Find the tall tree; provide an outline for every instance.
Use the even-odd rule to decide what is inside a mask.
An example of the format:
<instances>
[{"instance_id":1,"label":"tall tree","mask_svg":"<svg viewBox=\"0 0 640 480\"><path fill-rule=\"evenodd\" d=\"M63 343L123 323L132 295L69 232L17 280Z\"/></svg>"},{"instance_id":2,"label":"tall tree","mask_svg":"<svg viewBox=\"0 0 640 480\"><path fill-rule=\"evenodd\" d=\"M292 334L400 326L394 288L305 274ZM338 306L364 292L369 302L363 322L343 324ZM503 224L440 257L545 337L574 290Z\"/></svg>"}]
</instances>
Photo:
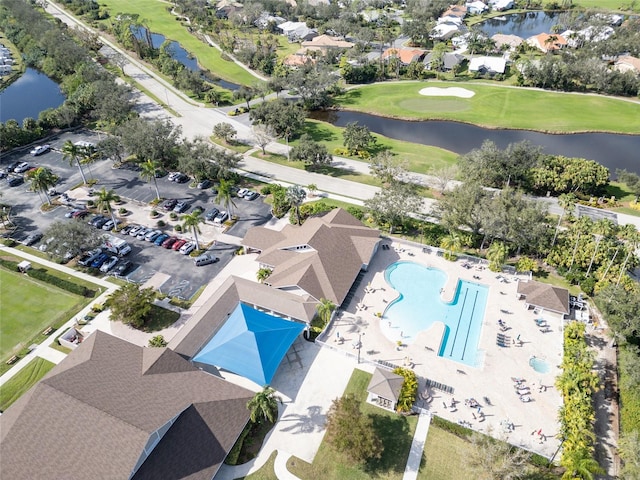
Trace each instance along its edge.
<instances>
[{"instance_id":1,"label":"tall tree","mask_svg":"<svg viewBox=\"0 0 640 480\"><path fill-rule=\"evenodd\" d=\"M254 423L261 423L266 421L272 424L277 420L278 414L278 403L282 403L281 397L277 395L275 390L268 386L264 386L262 390L256 393L252 399L246 404L250 412L250 420Z\"/></svg>"},{"instance_id":2,"label":"tall tree","mask_svg":"<svg viewBox=\"0 0 640 480\"><path fill-rule=\"evenodd\" d=\"M112 204L120 201L120 197L116 193L114 190L107 190L103 187L96 195L96 205L98 209L102 211L105 210L109 213L114 224L115 227L116 221L113 211Z\"/></svg>"},{"instance_id":3,"label":"tall tree","mask_svg":"<svg viewBox=\"0 0 640 480\"><path fill-rule=\"evenodd\" d=\"M484 203L489 194L478 182L466 182L446 192L433 209L433 214L440 219L440 223L446 228L450 230L465 227L475 234L479 234L482 227L482 216L485 209Z\"/></svg>"},{"instance_id":4,"label":"tall tree","mask_svg":"<svg viewBox=\"0 0 640 480\"><path fill-rule=\"evenodd\" d=\"M200 250L200 246L198 238L198 233L200 233L199 225L204 222L200 210L194 210L187 214L182 217L183 225L183 230L191 230L196 244L196 249Z\"/></svg>"},{"instance_id":5,"label":"tall tree","mask_svg":"<svg viewBox=\"0 0 640 480\"><path fill-rule=\"evenodd\" d=\"M236 206L233 200L233 194L232 192L233 182L221 179L218 188L218 192L216 198L216 202L225 207L228 211L233 212L232 207Z\"/></svg>"},{"instance_id":6,"label":"tall tree","mask_svg":"<svg viewBox=\"0 0 640 480\"><path fill-rule=\"evenodd\" d=\"M138 329L143 328L148 319L149 314L152 308L152 304L156 294L152 288L148 288L142 289L139 284L131 283L127 283L108 297L107 304L111 311L111 321L119 321Z\"/></svg>"},{"instance_id":7,"label":"tall tree","mask_svg":"<svg viewBox=\"0 0 640 480\"><path fill-rule=\"evenodd\" d=\"M75 144L68 139L64 144L62 148L63 159L69 162L70 165L76 164L78 168L82 178L84 184L86 184L87 180L80 161L82 153L81 147Z\"/></svg>"},{"instance_id":8,"label":"tall tree","mask_svg":"<svg viewBox=\"0 0 640 480\"><path fill-rule=\"evenodd\" d=\"M336 308L335 304L329 300L325 298L321 298L317 308L317 313L325 326L329 321L333 312Z\"/></svg>"},{"instance_id":9,"label":"tall tree","mask_svg":"<svg viewBox=\"0 0 640 480\"><path fill-rule=\"evenodd\" d=\"M480 478L491 480L514 480L528 477L530 473L528 466L528 462L531 455L524 450L514 447L503 441L494 439L488 435L478 433L474 433L471 437L472 448L469 455L465 460L478 471L483 473Z\"/></svg>"},{"instance_id":10,"label":"tall tree","mask_svg":"<svg viewBox=\"0 0 640 480\"><path fill-rule=\"evenodd\" d=\"M301 186L297 185L293 185L288 187L286 193L286 198L295 209L297 221L297 225L301 225L300 210L300 206L304 201L306 197L306 192Z\"/></svg>"},{"instance_id":11,"label":"tall tree","mask_svg":"<svg viewBox=\"0 0 640 480\"><path fill-rule=\"evenodd\" d=\"M488 250L486 255L488 260L490 261L489 268L491 271L498 272L502 271L502 266L506 260L508 256L508 248L503 242L493 241Z\"/></svg>"},{"instance_id":12,"label":"tall tree","mask_svg":"<svg viewBox=\"0 0 640 480\"><path fill-rule=\"evenodd\" d=\"M451 232L450 234L442 238L440 246L442 248L446 251L445 258L452 261L456 259L458 254L462 249L462 238L460 234L456 232Z\"/></svg>"},{"instance_id":13,"label":"tall tree","mask_svg":"<svg viewBox=\"0 0 640 480\"><path fill-rule=\"evenodd\" d=\"M389 186L375 193L374 197L365 201L365 205L375 220L379 223L386 223L389 227L390 233L393 233L394 229L399 226L412 214L418 213L422 210L423 202L422 198L417 194L415 185L407 183L393 181Z\"/></svg>"},{"instance_id":14,"label":"tall tree","mask_svg":"<svg viewBox=\"0 0 640 480\"><path fill-rule=\"evenodd\" d=\"M250 100L256 96L256 92L255 89L249 86L243 85L237 90L233 93L233 98L237 100L241 99L245 101L247 106L248 111L250 108Z\"/></svg>"},{"instance_id":15,"label":"tall tree","mask_svg":"<svg viewBox=\"0 0 640 480\"><path fill-rule=\"evenodd\" d=\"M159 162L152 160L148 159L140 164L139 164L141 169L139 173L141 178L148 182L153 181L156 193L156 199L160 200L161 196L158 188L156 175L161 167Z\"/></svg>"},{"instance_id":16,"label":"tall tree","mask_svg":"<svg viewBox=\"0 0 640 480\"><path fill-rule=\"evenodd\" d=\"M60 252L64 255L67 251L70 255L76 256L85 251L98 247L103 241L102 232L91 227L85 221L56 221L49 226L44 232L44 241L47 242L47 252Z\"/></svg>"},{"instance_id":17,"label":"tall tree","mask_svg":"<svg viewBox=\"0 0 640 480\"><path fill-rule=\"evenodd\" d=\"M215 125L213 129L213 135L221 139L228 144L232 142L237 135L237 131L230 123L226 122L220 122Z\"/></svg>"},{"instance_id":18,"label":"tall tree","mask_svg":"<svg viewBox=\"0 0 640 480\"><path fill-rule=\"evenodd\" d=\"M360 152L368 152L369 148L376 142L376 138L371 133L368 127L363 125L360 125L356 122L351 122L346 125L343 134L343 145L346 147L350 154L356 154Z\"/></svg>"},{"instance_id":19,"label":"tall tree","mask_svg":"<svg viewBox=\"0 0 640 480\"><path fill-rule=\"evenodd\" d=\"M58 180L58 176L52 173L50 169L43 167L38 167L27 172L26 177L30 183L31 190L44 194L49 205L51 205L51 201L48 192L49 189L56 185Z\"/></svg>"},{"instance_id":20,"label":"tall tree","mask_svg":"<svg viewBox=\"0 0 640 480\"><path fill-rule=\"evenodd\" d=\"M290 156L291 160L302 161L309 167L310 170L314 170L323 165L329 165L332 161L332 156L328 151L326 147L318 142L314 141L310 135L304 134L300 139L299 144L295 146L291 149Z\"/></svg>"}]
</instances>

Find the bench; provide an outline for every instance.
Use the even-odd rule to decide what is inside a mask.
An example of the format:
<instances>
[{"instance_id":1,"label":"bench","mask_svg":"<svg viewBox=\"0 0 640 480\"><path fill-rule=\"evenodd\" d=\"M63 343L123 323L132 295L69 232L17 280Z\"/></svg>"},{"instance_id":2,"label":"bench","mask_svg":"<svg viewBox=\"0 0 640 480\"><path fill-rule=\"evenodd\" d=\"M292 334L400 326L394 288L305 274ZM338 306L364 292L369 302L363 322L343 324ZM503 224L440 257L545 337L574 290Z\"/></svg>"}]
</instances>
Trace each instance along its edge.
<instances>
[{"instance_id":1,"label":"bench","mask_svg":"<svg viewBox=\"0 0 640 480\"><path fill-rule=\"evenodd\" d=\"M50 335L54 331L53 327L50 326L41 333L46 336Z\"/></svg>"},{"instance_id":2,"label":"bench","mask_svg":"<svg viewBox=\"0 0 640 480\"><path fill-rule=\"evenodd\" d=\"M20 359L15 355L14 355L6 361L7 366L8 365L11 365L17 362Z\"/></svg>"}]
</instances>

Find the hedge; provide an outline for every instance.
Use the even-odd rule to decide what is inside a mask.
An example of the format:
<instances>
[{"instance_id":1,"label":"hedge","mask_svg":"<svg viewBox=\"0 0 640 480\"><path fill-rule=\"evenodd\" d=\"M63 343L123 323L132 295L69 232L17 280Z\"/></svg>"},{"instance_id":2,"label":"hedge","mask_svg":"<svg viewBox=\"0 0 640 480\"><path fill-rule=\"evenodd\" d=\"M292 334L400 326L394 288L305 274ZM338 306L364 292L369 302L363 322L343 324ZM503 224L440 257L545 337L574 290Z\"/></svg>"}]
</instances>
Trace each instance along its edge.
<instances>
[{"instance_id":1,"label":"hedge","mask_svg":"<svg viewBox=\"0 0 640 480\"><path fill-rule=\"evenodd\" d=\"M48 283L75 294L90 298L94 296L96 292L83 286L77 284L57 277L50 274L43 270L33 268L26 271L27 275L38 280ZM17 262L0 258L0 265L10 270L15 272L19 271Z\"/></svg>"},{"instance_id":2,"label":"hedge","mask_svg":"<svg viewBox=\"0 0 640 480\"><path fill-rule=\"evenodd\" d=\"M238 460L243 447L244 441L253 428L253 425L250 421L245 427L234 445L224 461L225 464L230 465L237 465Z\"/></svg>"}]
</instances>

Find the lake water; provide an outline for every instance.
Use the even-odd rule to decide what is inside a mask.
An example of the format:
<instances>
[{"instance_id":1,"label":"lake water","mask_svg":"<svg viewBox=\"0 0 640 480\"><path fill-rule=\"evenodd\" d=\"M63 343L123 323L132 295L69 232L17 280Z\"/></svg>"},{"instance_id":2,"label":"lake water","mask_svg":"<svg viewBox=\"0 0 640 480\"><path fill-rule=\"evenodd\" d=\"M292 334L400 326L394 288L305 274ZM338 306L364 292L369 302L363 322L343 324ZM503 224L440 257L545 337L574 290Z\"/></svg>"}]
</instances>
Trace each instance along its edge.
<instances>
[{"instance_id":1,"label":"lake water","mask_svg":"<svg viewBox=\"0 0 640 480\"><path fill-rule=\"evenodd\" d=\"M23 119L31 117L37 119L41 111L62 105L65 99L57 83L52 80L44 74L34 69L27 68L24 74L0 93L0 121L4 122L13 119L22 125Z\"/></svg>"},{"instance_id":2,"label":"lake water","mask_svg":"<svg viewBox=\"0 0 640 480\"><path fill-rule=\"evenodd\" d=\"M449 121L411 121L392 119L357 112L339 111L320 114L314 114L313 117L343 127L352 122L367 126L371 131L392 138L427 145L437 146L460 154L464 154L475 148L479 148L485 139L492 140L501 148L506 148L508 144L528 140L533 144L543 147L544 153L592 159L609 168L612 173L618 168L623 168L640 174L640 135L631 135L596 133L572 134L548 134L524 130L488 129L468 124Z\"/></svg>"},{"instance_id":3,"label":"lake water","mask_svg":"<svg viewBox=\"0 0 640 480\"><path fill-rule=\"evenodd\" d=\"M503 34L516 35L524 39L542 33L550 33L553 26L559 23L561 12L549 12L537 11L533 12L504 15L501 17L489 19L479 24L480 30L490 37L498 33Z\"/></svg>"},{"instance_id":4,"label":"lake water","mask_svg":"<svg viewBox=\"0 0 640 480\"><path fill-rule=\"evenodd\" d=\"M176 60L192 71L198 72L202 72L206 79L210 82L228 90L234 91L240 88L240 85L217 78L210 78L201 70L195 57L191 55L176 41L171 41L169 49L172 58ZM156 33L151 33L151 38L153 47L159 49L166 39L164 35ZM146 31L143 26L133 31L134 35L138 38L142 38Z\"/></svg>"}]
</instances>

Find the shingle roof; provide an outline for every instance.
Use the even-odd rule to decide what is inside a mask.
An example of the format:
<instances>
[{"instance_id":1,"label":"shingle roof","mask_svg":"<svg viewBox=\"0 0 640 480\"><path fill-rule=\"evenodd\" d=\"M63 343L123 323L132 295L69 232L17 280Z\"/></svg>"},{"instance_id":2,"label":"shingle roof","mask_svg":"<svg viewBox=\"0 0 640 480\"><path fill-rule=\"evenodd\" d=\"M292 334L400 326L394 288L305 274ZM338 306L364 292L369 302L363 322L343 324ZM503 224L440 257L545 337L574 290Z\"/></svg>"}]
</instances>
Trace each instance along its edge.
<instances>
[{"instance_id":1,"label":"shingle roof","mask_svg":"<svg viewBox=\"0 0 640 480\"><path fill-rule=\"evenodd\" d=\"M395 404L398 400L401 388L404 382L404 378L401 376L389 371L376 368L367 389L367 391L388 400L392 400Z\"/></svg>"},{"instance_id":2,"label":"shingle roof","mask_svg":"<svg viewBox=\"0 0 640 480\"><path fill-rule=\"evenodd\" d=\"M269 233L265 227L255 227L249 230L243 241L243 245L261 250L258 261L273 267L273 272L266 282L275 288L298 287L316 299L326 298L338 305L341 304L361 269L369 263L379 241L379 231L367 227L343 209L335 209L321 217L310 218L301 226L288 225L282 229L280 237ZM274 243L267 246L264 240L269 234Z\"/></svg>"},{"instance_id":3,"label":"shingle roof","mask_svg":"<svg viewBox=\"0 0 640 480\"><path fill-rule=\"evenodd\" d=\"M0 467L5 478L19 479L50 478L80 479L95 478L130 478L152 434L173 421L166 434L133 478L174 478L211 479L250 417L245 403L253 396L252 392L200 371L169 349L145 349L97 330L42 380L0 417ZM194 422L194 411L205 435L194 436L186 426ZM207 442L196 446L196 441Z\"/></svg>"},{"instance_id":4,"label":"shingle roof","mask_svg":"<svg viewBox=\"0 0 640 480\"><path fill-rule=\"evenodd\" d=\"M534 281L519 281L517 289L517 293L526 297L526 303L543 309L568 315L570 313L569 306L569 291L566 289Z\"/></svg>"}]
</instances>

